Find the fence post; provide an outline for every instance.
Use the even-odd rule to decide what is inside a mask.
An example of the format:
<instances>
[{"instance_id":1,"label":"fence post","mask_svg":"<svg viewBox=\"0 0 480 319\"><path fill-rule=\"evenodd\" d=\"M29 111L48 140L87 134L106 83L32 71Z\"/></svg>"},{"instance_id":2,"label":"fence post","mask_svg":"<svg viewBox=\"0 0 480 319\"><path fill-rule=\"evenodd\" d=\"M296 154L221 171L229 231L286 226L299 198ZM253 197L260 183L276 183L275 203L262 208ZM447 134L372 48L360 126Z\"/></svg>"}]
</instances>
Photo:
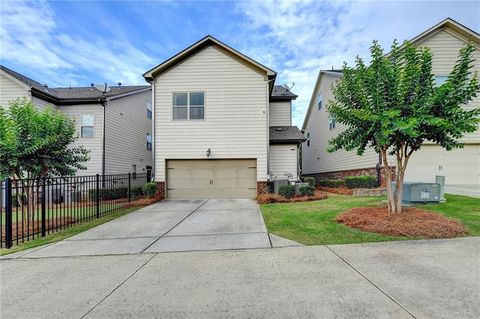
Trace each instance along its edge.
<instances>
[{"instance_id":1,"label":"fence post","mask_svg":"<svg viewBox=\"0 0 480 319\"><path fill-rule=\"evenodd\" d=\"M13 238L12 230L13 232L12 221L12 205L13 207L12 198L12 181L8 176L5 180L5 207L6 211L5 222L5 242L6 248L12 248Z\"/></svg>"},{"instance_id":2,"label":"fence post","mask_svg":"<svg viewBox=\"0 0 480 319\"><path fill-rule=\"evenodd\" d=\"M41 208L41 235L42 237L46 236L46 179L44 176L42 179L42 189Z\"/></svg>"},{"instance_id":3,"label":"fence post","mask_svg":"<svg viewBox=\"0 0 480 319\"><path fill-rule=\"evenodd\" d=\"M95 193L96 199L96 217L99 218L100 216L100 187L99 174L96 174L96 195Z\"/></svg>"},{"instance_id":4,"label":"fence post","mask_svg":"<svg viewBox=\"0 0 480 319\"><path fill-rule=\"evenodd\" d=\"M131 202L131 173L128 173L128 202Z\"/></svg>"}]
</instances>

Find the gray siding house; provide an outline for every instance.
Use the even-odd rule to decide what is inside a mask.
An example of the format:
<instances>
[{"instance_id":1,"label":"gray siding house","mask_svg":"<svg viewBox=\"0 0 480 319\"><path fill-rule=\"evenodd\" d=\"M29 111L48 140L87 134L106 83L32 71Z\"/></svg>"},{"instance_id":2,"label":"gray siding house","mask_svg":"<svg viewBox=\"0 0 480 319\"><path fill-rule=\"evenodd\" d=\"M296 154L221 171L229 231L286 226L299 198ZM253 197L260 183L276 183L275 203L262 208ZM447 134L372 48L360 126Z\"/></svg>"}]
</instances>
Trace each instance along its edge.
<instances>
[{"instance_id":1,"label":"gray siding house","mask_svg":"<svg viewBox=\"0 0 480 319\"><path fill-rule=\"evenodd\" d=\"M127 86L116 85L110 87L106 90L97 86L85 87L64 87L50 88L16 72L4 66L0 66L0 107L7 107L10 102L18 98L25 97L31 100L36 107L43 109L49 106L62 112L76 120L79 139L74 144L82 145L89 150L91 159L87 164L87 169L78 171L77 175L81 176L98 174L141 173L151 172L152 164L152 91L150 85Z\"/></svg>"}]
</instances>

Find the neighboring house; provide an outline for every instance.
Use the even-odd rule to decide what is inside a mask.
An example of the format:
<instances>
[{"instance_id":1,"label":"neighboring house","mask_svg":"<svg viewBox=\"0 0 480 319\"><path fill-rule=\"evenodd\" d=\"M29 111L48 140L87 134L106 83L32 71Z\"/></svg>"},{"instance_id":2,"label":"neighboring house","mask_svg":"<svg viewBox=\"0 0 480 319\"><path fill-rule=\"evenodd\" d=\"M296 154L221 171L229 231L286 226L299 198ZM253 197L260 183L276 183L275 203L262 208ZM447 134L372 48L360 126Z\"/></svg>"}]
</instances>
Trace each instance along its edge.
<instances>
[{"instance_id":1,"label":"neighboring house","mask_svg":"<svg viewBox=\"0 0 480 319\"><path fill-rule=\"evenodd\" d=\"M110 87L105 92L105 86L77 87L66 87L50 88L1 65L0 68L0 105L7 108L10 101L23 97L30 99L37 108L43 109L49 106L62 112L76 120L79 139L73 144L82 145L90 151L90 160L86 165L88 170L79 170L76 174L81 176L98 174L143 173L151 172L152 162L152 93L150 85L128 86L119 85Z\"/></svg>"},{"instance_id":2,"label":"neighboring house","mask_svg":"<svg viewBox=\"0 0 480 319\"><path fill-rule=\"evenodd\" d=\"M342 131L345 127L336 122L329 114L327 108L329 101L334 99L331 89L332 85L341 78L342 74L340 70L321 70L319 74L302 128L307 138L306 142L302 144L302 174L314 176L318 179L341 178L351 175L377 174L376 167L380 157L371 149L366 150L363 156L356 155L355 151L348 152L343 150L331 153L327 153L328 141ZM446 185L480 185L480 127L475 133L464 135L465 148L448 151L432 143L426 143L421 149L412 155L407 168L405 181L422 181L433 182L436 175L446 175ZM472 54L475 61L474 71L480 71L480 35L451 19L446 19L410 41L416 45L429 48L433 54L432 68L438 84L443 82L452 70L458 56L459 51L469 41L478 49ZM480 107L480 97L475 97L465 108ZM390 165L395 165L393 159Z\"/></svg>"},{"instance_id":3,"label":"neighboring house","mask_svg":"<svg viewBox=\"0 0 480 319\"><path fill-rule=\"evenodd\" d=\"M291 101L297 97L285 87L274 86L276 72L264 66L212 37L207 36L144 74L145 79L152 84L154 99L154 176L164 197L173 198L253 198L258 194L267 192L268 182L276 178L296 180L298 176L298 148L304 137L297 127L291 125Z\"/></svg>"}]
</instances>

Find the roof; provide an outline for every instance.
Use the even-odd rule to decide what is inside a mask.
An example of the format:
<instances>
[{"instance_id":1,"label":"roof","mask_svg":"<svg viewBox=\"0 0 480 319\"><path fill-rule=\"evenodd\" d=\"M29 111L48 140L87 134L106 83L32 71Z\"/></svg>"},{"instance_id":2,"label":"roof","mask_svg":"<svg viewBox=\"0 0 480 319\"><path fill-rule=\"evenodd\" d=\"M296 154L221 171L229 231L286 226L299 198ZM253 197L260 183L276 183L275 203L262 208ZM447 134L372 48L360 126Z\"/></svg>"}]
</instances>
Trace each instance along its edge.
<instances>
[{"instance_id":1,"label":"roof","mask_svg":"<svg viewBox=\"0 0 480 319\"><path fill-rule=\"evenodd\" d=\"M160 64L147 71L143 75L147 82L153 80L153 78L170 69L179 63L185 60L205 48L212 45L216 45L221 48L232 54L236 57L248 63L256 68L256 69L261 70L266 73L269 77L274 78L276 77L276 72L245 55L222 42L210 35L208 35Z\"/></svg>"},{"instance_id":2,"label":"roof","mask_svg":"<svg viewBox=\"0 0 480 319\"><path fill-rule=\"evenodd\" d=\"M295 100L298 96L292 92L290 90L288 87L281 85L275 85L272 91L270 100L273 101L291 100Z\"/></svg>"},{"instance_id":3,"label":"roof","mask_svg":"<svg viewBox=\"0 0 480 319\"><path fill-rule=\"evenodd\" d=\"M303 134L297 126L274 126L269 128L269 134L270 144L282 144L299 143L305 141L306 139Z\"/></svg>"},{"instance_id":4,"label":"roof","mask_svg":"<svg viewBox=\"0 0 480 319\"><path fill-rule=\"evenodd\" d=\"M129 93L146 90L151 88L151 85L117 86L109 86L109 91L105 93L93 87L56 87L50 88L32 79L10 69L0 64L0 69L4 71L11 76L28 86L31 90L33 95L56 103L83 102L97 102L101 99L110 98Z\"/></svg>"}]
</instances>

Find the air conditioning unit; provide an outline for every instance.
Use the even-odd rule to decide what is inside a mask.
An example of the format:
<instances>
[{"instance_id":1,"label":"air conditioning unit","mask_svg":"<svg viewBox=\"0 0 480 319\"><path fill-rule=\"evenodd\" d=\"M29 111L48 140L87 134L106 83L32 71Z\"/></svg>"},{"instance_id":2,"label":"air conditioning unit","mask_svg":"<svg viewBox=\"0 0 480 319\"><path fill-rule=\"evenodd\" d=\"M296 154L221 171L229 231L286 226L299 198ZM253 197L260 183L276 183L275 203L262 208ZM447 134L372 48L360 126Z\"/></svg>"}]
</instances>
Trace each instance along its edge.
<instances>
[{"instance_id":1,"label":"air conditioning unit","mask_svg":"<svg viewBox=\"0 0 480 319\"><path fill-rule=\"evenodd\" d=\"M403 185L402 203L406 204L427 203L439 203L441 198L441 187L439 183L412 182L404 182ZM392 190L395 191L395 182L392 182Z\"/></svg>"},{"instance_id":2,"label":"air conditioning unit","mask_svg":"<svg viewBox=\"0 0 480 319\"><path fill-rule=\"evenodd\" d=\"M278 194L278 192L280 187L285 185L289 185L289 180L287 179L283 180L275 180L273 181L274 187L274 193Z\"/></svg>"}]
</instances>

